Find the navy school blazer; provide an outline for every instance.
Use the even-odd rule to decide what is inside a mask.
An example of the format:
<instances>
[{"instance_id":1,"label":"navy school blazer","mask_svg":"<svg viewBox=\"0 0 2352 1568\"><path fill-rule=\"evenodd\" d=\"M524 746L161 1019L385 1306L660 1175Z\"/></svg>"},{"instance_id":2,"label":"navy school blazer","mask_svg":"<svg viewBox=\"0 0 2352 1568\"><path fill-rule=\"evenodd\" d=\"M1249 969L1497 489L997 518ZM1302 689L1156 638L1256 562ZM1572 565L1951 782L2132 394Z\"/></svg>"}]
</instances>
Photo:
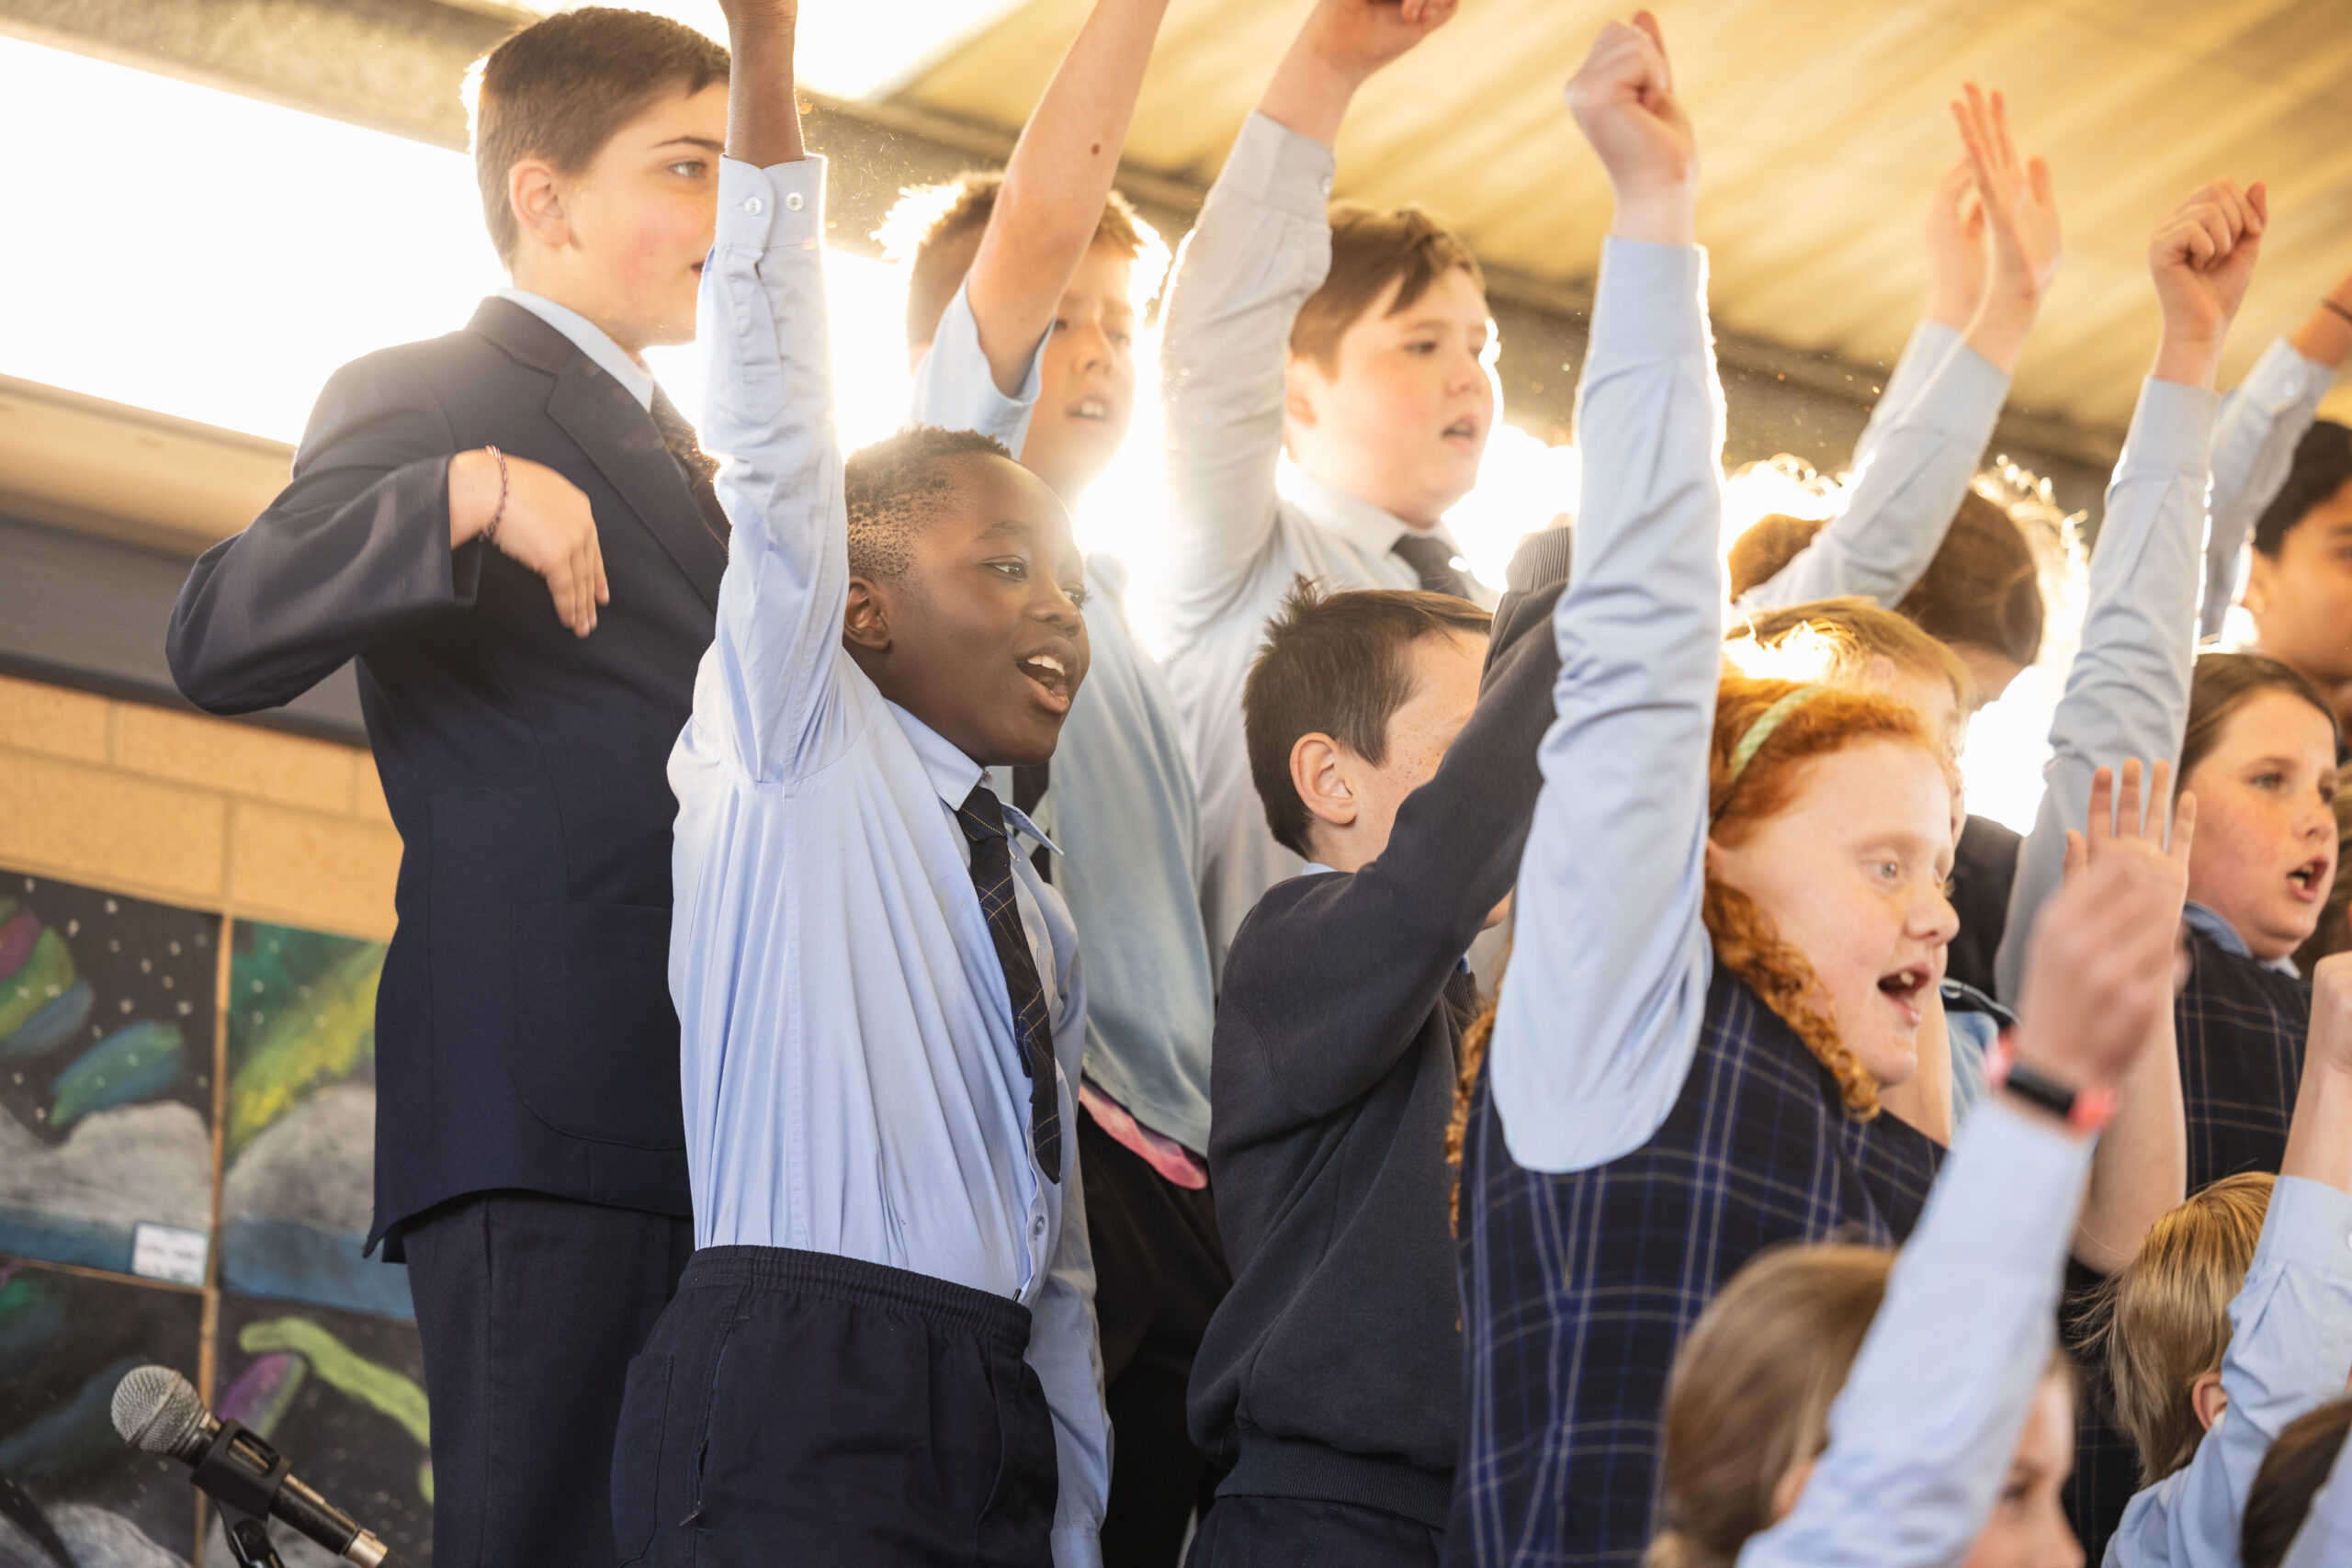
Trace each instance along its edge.
<instances>
[{"instance_id":1,"label":"navy school blazer","mask_svg":"<svg viewBox=\"0 0 2352 1568\"><path fill-rule=\"evenodd\" d=\"M254 523L198 560L173 612L166 649L179 690L204 710L233 716L282 705L354 659L365 721L403 851L395 894L397 922L378 994L375 1245L400 1259L399 1224L446 1200L492 1189L518 1189L672 1215L691 1213L680 1100L677 1022L667 985L673 801L665 763L690 710L697 661L711 641L725 553L645 409L558 331L514 302L491 298L462 332L369 355L335 373L315 404L287 487ZM451 550L446 481L450 456L487 445L555 468L589 497L612 595L584 640L560 624L542 579L480 541Z\"/></svg>"}]
</instances>

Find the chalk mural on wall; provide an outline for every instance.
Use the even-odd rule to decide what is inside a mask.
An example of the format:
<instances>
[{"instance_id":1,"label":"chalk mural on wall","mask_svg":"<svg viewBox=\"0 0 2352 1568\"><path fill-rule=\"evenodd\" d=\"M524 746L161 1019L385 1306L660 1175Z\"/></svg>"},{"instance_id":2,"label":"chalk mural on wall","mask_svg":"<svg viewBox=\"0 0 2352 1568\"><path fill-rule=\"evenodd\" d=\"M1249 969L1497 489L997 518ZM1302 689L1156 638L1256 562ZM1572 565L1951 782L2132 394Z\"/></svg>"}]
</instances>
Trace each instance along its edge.
<instances>
[{"instance_id":1,"label":"chalk mural on wall","mask_svg":"<svg viewBox=\"0 0 2352 1568\"><path fill-rule=\"evenodd\" d=\"M334 1310L223 1295L220 1314L216 1411L222 1418L241 1420L295 1460L305 1482L355 1511L390 1547L421 1568L430 1561L432 1480L421 1348L413 1324ZM204 1563L232 1562L216 1522L209 1530ZM289 1568L300 1568L281 1529L279 1549Z\"/></svg>"},{"instance_id":2,"label":"chalk mural on wall","mask_svg":"<svg viewBox=\"0 0 2352 1568\"><path fill-rule=\"evenodd\" d=\"M199 1293L72 1273L19 1261L0 1260L0 1563L39 1568L67 1562L77 1568L187 1568L194 1543L196 1500L186 1466L127 1449L112 1427L108 1411L115 1386L130 1368L152 1360L194 1371L198 1362L205 1304Z\"/></svg>"},{"instance_id":3,"label":"chalk mural on wall","mask_svg":"<svg viewBox=\"0 0 2352 1568\"><path fill-rule=\"evenodd\" d=\"M214 1013L221 917L12 873L0 876L0 1253L130 1273L142 1244L153 1249L144 1271L200 1284L211 1213L211 1127Z\"/></svg>"},{"instance_id":4,"label":"chalk mural on wall","mask_svg":"<svg viewBox=\"0 0 2352 1568\"><path fill-rule=\"evenodd\" d=\"M227 1041L228 1083L223 1134L222 1285L243 1293L404 1317L413 1316L405 1269L360 1256L369 1224L373 1178L375 1000L385 952L383 945L285 927L239 922L233 934Z\"/></svg>"}]
</instances>

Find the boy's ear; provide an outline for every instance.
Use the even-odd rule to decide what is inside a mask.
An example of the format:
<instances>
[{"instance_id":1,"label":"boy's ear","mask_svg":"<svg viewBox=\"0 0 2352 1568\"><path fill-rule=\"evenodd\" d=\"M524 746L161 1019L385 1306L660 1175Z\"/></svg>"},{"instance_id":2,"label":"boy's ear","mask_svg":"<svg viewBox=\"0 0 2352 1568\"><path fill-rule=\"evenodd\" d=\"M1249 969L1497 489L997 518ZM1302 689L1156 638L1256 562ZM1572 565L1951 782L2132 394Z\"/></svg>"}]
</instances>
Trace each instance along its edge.
<instances>
[{"instance_id":1,"label":"boy's ear","mask_svg":"<svg viewBox=\"0 0 2352 1568\"><path fill-rule=\"evenodd\" d=\"M1290 781L1311 815L1322 822L1340 829L1354 825L1360 807L1345 766L1349 754L1329 735L1312 731L1295 741L1290 756Z\"/></svg>"},{"instance_id":2,"label":"boy's ear","mask_svg":"<svg viewBox=\"0 0 2352 1568\"><path fill-rule=\"evenodd\" d=\"M877 654L888 652L892 643L886 605L873 584L864 578L853 576L850 581L843 622L843 637L856 649Z\"/></svg>"},{"instance_id":3,"label":"boy's ear","mask_svg":"<svg viewBox=\"0 0 2352 1568\"><path fill-rule=\"evenodd\" d=\"M520 230L545 247L562 248L571 240L560 177L554 167L542 159L521 159L510 168L507 182L507 197Z\"/></svg>"},{"instance_id":4,"label":"boy's ear","mask_svg":"<svg viewBox=\"0 0 2352 1568\"><path fill-rule=\"evenodd\" d=\"M2219 1371L2210 1371L2199 1375L2192 1382L2190 1392L2191 1403L2202 1428L2210 1431L2227 1407L2228 1399Z\"/></svg>"},{"instance_id":5,"label":"boy's ear","mask_svg":"<svg viewBox=\"0 0 2352 1568\"><path fill-rule=\"evenodd\" d=\"M1310 428L1317 423L1309 378L1315 373L1312 362L1300 355L1292 355L1286 359L1284 385L1284 412L1286 419Z\"/></svg>"}]
</instances>

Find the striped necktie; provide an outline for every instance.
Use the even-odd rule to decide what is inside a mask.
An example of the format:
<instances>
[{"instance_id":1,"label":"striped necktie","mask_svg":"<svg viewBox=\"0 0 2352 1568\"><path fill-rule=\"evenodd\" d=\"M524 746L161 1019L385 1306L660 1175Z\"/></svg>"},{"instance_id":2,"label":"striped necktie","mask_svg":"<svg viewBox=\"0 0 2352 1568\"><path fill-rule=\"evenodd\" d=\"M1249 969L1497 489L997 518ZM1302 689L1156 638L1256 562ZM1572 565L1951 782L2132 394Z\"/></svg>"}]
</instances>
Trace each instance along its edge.
<instances>
[{"instance_id":1,"label":"striped necktie","mask_svg":"<svg viewBox=\"0 0 2352 1568\"><path fill-rule=\"evenodd\" d=\"M984 782L974 788L956 814L971 845L971 875L1007 985L1023 1069L1031 1083L1031 1128L1036 1160L1050 1180L1059 1182L1061 1165L1061 1134L1050 1025L1045 996L1017 906L1009 840L1000 800Z\"/></svg>"}]
</instances>

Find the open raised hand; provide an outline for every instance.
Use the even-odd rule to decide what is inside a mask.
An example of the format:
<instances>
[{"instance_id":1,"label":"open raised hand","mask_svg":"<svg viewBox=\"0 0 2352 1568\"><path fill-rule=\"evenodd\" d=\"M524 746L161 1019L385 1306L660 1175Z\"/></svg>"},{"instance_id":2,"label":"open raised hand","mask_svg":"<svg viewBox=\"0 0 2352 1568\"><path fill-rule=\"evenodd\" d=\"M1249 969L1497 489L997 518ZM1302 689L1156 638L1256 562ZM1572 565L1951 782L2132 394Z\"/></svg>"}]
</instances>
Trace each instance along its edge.
<instances>
[{"instance_id":1,"label":"open raised hand","mask_svg":"<svg viewBox=\"0 0 2352 1568\"><path fill-rule=\"evenodd\" d=\"M2019 1016L2018 1058L2045 1074L2079 1088L2111 1085L2146 1045L2165 1010L2172 1006L2175 954L2195 816L2193 797L2183 795L2171 815L2170 843L2165 843L2163 795L2169 783L2169 765L2158 765L2151 810L2141 807L2140 765L2135 760L2125 767L2125 804L2120 825L2113 816L2114 774L2103 768L2094 776L2089 821L2084 833L2069 832L2066 878L2036 925Z\"/></svg>"},{"instance_id":2,"label":"open raised hand","mask_svg":"<svg viewBox=\"0 0 2352 1568\"><path fill-rule=\"evenodd\" d=\"M1565 93L1571 113L1608 172L1616 203L1615 235L1651 243L1686 244L1693 241L1697 159L1693 125L1674 95L1670 64L1657 21L1648 11L1639 11L1629 23L1611 22L1603 28Z\"/></svg>"},{"instance_id":3,"label":"open raised hand","mask_svg":"<svg viewBox=\"0 0 2352 1568\"><path fill-rule=\"evenodd\" d=\"M1984 295L1968 333L1970 344L1998 367L2013 371L2039 305L2056 276L2062 253L2057 212L2050 169L2042 158L2020 159L2007 127L2005 99L1996 92L1987 95L1972 82L1953 106L1973 178L1989 253L1989 271Z\"/></svg>"},{"instance_id":4,"label":"open raised hand","mask_svg":"<svg viewBox=\"0 0 2352 1568\"><path fill-rule=\"evenodd\" d=\"M1984 289L1987 270L1983 209L1976 189L1974 168L1964 153L1939 179L1930 198L1923 229L1928 271L1927 319L1963 330L1974 316Z\"/></svg>"},{"instance_id":5,"label":"open raised hand","mask_svg":"<svg viewBox=\"0 0 2352 1568\"><path fill-rule=\"evenodd\" d=\"M2211 388L2217 371L2222 344L2249 285L2267 219L2267 189L2260 181L2243 188L2226 178L2203 185L2161 222L2149 246L2149 261L2164 316L2155 377Z\"/></svg>"}]
</instances>

